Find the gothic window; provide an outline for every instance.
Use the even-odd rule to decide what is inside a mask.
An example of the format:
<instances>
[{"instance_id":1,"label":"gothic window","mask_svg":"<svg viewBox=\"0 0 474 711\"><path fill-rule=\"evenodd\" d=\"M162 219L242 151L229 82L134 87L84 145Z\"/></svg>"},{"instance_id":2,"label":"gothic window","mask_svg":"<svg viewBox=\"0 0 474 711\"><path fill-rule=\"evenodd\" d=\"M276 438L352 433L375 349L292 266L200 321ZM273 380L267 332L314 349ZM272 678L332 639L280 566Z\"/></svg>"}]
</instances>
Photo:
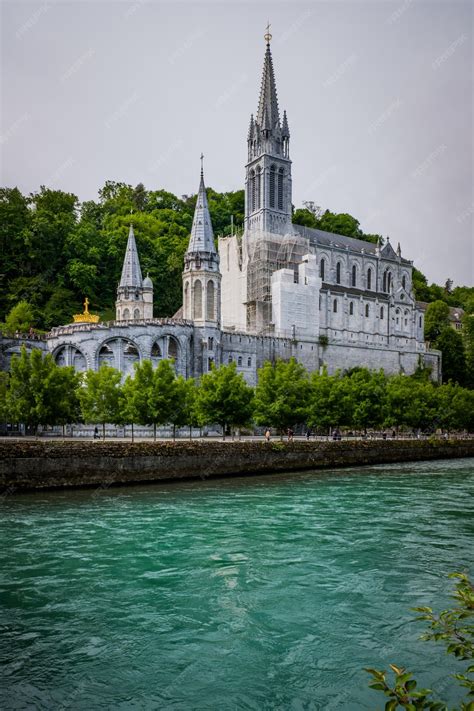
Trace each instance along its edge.
<instances>
[{"instance_id":1,"label":"gothic window","mask_svg":"<svg viewBox=\"0 0 474 711\"><path fill-rule=\"evenodd\" d=\"M125 356L129 356L138 357L139 355L137 347L132 343L128 343L125 348L124 350L124 354Z\"/></svg>"},{"instance_id":2,"label":"gothic window","mask_svg":"<svg viewBox=\"0 0 474 711\"><path fill-rule=\"evenodd\" d=\"M238 366L241 367L242 365L242 358L240 355L238 358Z\"/></svg>"},{"instance_id":3,"label":"gothic window","mask_svg":"<svg viewBox=\"0 0 474 711\"><path fill-rule=\"evenodd\" d=\"M353 265L352 270L351 280L351 284L354 288L356 286L357 282L357 269L356 265Z\"/></svg>"},{"instance_id":4,"label":"gothic window","mask_svg":"<svg viewBox=\"0 0 474 711\"><path fill-rule=\"evenodd\" d=\"M169 337L168 346L168 358L175 360L177 359L178 355L178 344L175 338L171 337Z\"/></svg>"},{"instance_id":5,"label":"gothic window","mask_svg":"<svg viewBox=\"0 0 474 711\"><path fill-rule=\"evenodd\" d=\"M209 337L208 340L208 349L212 351L214 348L214 339L213 337Z\"/></svg>"},{"instance_id":6,"label":"gothic window","mask_svg":"<svg viewBox=\"0 0 474 711\"><path fill-rule=\"evenodd\" d=\"M194 293L194 297L193 301L194 303L193 316L196 320L202 318L202 285L199 279L195 281L193 289Z\"/></svg>"},{"instance_id":7,"label":"gothic window","mask_svg":"<svg viewBox=\"0 0 474 711\"><path fill-rule=\"evenodd\" d=\"M259 209L261 206L261 168L262 167L258 166L256 171L255 182L255 197L256 209Z\"/></svg>"},{"instance_id":8,"label":"gothic window","mask_svg":"<svg viewBox=\"0 0 474 711\"><path fill-rule=\"evenodd\" d=\"M366 304L365 309L365 316L368 317L369 317L370 309L369 304Z\"/></svg>"},{"instance_id":9,"label":"gothic window","mask_svg":"<svg viewBox=\"0 0 474 711\"><path fill-rule=\"evenodd\" d=\"M187 281L185 285L184 296L184 315L185 319L190 317L189 304L189 284Z\"/></svg>"},{"instance_id":10,"label":"gothic window","mask_svg":"<svg viewBox=\"0 0 474 711\"><path fill-rule=\"evenodd\" d=\"M385 293L387 290L387 272L385 271L383 275L383 279L382 288Z\"/></svg>"},{"instance_id":11,"label":"gothic window","mask_svg":"<svg viewBox=\"0 0 474 711\"><path fill-rule=\"evenodd\" d=\"M128 308L124 308L122 316L123 320L130 320L130 312Z\"/></svg>"},{"instance_id":12,"label":"gothic window","mask_svg":"<svg viewBox=\"0 0 474 711\"><path fill-rule=\"evenodd\" d=\"M255 201L255 173L253 169L250 171L249 194L249 201L251 213L255 211L256 202Z\"/></svg>"},{"instance_id":13,"label":"gothic window","mask_svg":"<svg viewBox=\"0 0 474 711\"><path fill-rule=\"evenodd\" d=\"M214 282L210 279L207 284L207 320L215 320L215 291Z\"/></svg>"},{"instance_id":14,"label":"gothic window","mask_svg":"<svg viewBox=\"0 0 474 711\"><path fill-rule=\"evenodd\" d=\"M252 363L252 361L251 357L248 357L248 367L251 367Z\"/></svg>"},{"instance_id":15,"label":"gothic window","mask_svg":"<svg viewBox=\"0 0 474 711\"><path fill-rule=\"evenodd\" d=\"M387 291L390 292L391 288L392 276L391 272L388 273L387 282Z\"/></svg>"},{"instance_id":16,"label":"gothic window","mask_svg":"<svg viewBox=\"0 0 474 711\"><path fill-rule=\"evenodd\" d=\"M349 305L349 314L352 315L354 314L354 305L352 301L351 301Z\"/></svg>"},{"instance_id":17,"label":"gothic window","mask_svg":"<svg viewBox=\"0 0 474 711\"><path fill-rule=\"evenodd\" d=\"M278 208L279 210L283 210L283 172L284 174L283 168L280 168L278 174Z\"/></svg>"},{"instance_id":18,"label":"gothic window","mask_svg":"<svg viewBox=\"0 0 474 711\"><path fill-rule=\"evenodd\" d=\"M422 316L420 316L419 319L419 326L421 329L422 325Z\"/></svg>"},{"instance_id":19,"label":"gothic window","mask_svg":"<svg viewBox=\"0 0 474 711\"><path fill-rule=\"evenodd\" d=\"M406 289L406 277L407 276L403 275L402 280L402 285L403 289Z\"/></svg>"},{"instance_id":20,"label":"gothic window","mask_svg":"<svg viewBox=\"0 0 474 711\"><path fill-rule=\"evenodd\" d=\"M276 170L274 165L270 166L269 189L269 204L270 208L275 208L275 176Z\"/></svg>"},{"instance_id":21,"label":"gothic window","mask_svg":"<svg viewBox=\"0 0 474 711\"><path fill-rule=\"evenodd\" d=\"M320 277L324 282L325 276L325 260L323 257L320 262Z\"/></svg>"},{"instance_id":22,"label":"gothic window","mask_svg":"<svg viewBox=\"0 0 474 711\"><path fill-rule=\"evenodd\" d=\"M384 317L384 308L382 305L380 308L380 318L383 319Z\"/></svg>"},{"instance_id":23,"label":"gothic window","mask_svg":"<svg viewBox=\"0 0 474 711\"><path fill-rule=\"evenodd\" d=\"M338 304L337 299L334 299L333 304L333 312L336 313L337 313L338 309Z\"/></svg>"},{"instance_id":24,"label":"gothic window","mask_svg":"<svg viewBox=\"0 0 474 711\"><path fill-rule=\"evenodd\" d=\"M370 289L372 288L372 270L370 267L367 272L367 289L371 290Z\"/></svg>"},{"instance_id":25,"label":"gothic window","mask_svg":"<svg viewBox=\"0 0 474 711\"><path fill-rule=\"evenodd\" d=\"M336 283L339 284L341 283L341 262L338 262L336 266Z\"/></svg>"},{"instance_id":26,"label":"gothic window","mask_svg":"<svg viewBox=\"0 0 474 711\"><path fill-rule=\"evenodd\" d=\"M140 319L140 311L137 307L134 311L134 319L136 320Z\"/></svg>"},{"instance_id":27,"label":"gothic window","mask_svg":"<svg viewBox=\"0 0 474 711\"><path fill-rule=\"evenodd\" d=\"M228 358L228 362L229 364L233 362L233 360L232 355L229 355Z\"/></svg>"}]
</instances>

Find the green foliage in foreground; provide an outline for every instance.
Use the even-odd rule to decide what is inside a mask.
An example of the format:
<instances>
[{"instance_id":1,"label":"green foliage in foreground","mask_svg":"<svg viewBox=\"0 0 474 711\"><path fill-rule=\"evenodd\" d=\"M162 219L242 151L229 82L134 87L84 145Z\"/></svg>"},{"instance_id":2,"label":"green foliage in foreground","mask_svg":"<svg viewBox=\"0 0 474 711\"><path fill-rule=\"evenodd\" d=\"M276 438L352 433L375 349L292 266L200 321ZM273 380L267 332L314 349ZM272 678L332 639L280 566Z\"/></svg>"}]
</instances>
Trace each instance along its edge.
<instances>
[{"instance_id":1,"label":"green foliage in foreground","mask_svg":"<svg viewBox=\"0 0 474 711\"><path fill-rule=\"evenodd\" d=\"M468 697L455 711L474 711L474 701L470 699L474 694L474 587L467 576L462 573L454 573L450 577L457 580L453 597L455 601L455 606L436 615L430 607L413 608L419 615L417 619L428 623L428 630L421 638L425 640L445 643L447 653L452 655L461 662L468 662L467 667L454 675L461 686L466 689ZM434 699L432 690L419 687L411 672L407 672L404 668L389 664L394 676L392 681L387 680L387 672L369 668L365 670L373 677L369 684L373 690L383 692L386 697L385 711L393 711L400 708L410 711L426 710L431 711L447 711L449 707L442 701Z\"/></svg>"},{"instance_id":2,"label":"green foliage in foreground","mask_svg":"<svg viewBox=\"0 0 474 711\"><path fill-rule=\"evenodd\" d=\"M21 355L12 357L10 374L0 374L0 420L23 423L30 426L64 424L80 421L101 425L105 435L105 424L154 425L155 434L157 426L190 427L218 424L224 431L255 424L274 428L283 433L290 427L303 424L323 434L338 426L359 430L383 428L417 430L432 433L437 429L474 432L474 391L452 383L437 385L430 381L428 371L419 370L414 376L386 376L384 372L358 368L330 375L325 371L309 374L296 360L268 362L259 370L257 388L249 387L234 363L214 368L197 382L176 375L172 361L161 360L155 369L149 360L136 364L134 372L122 382L121 373L105 364L99 370L78 374L70 367L58 367L50 354L45 355L36 348L29 354L23 346Z\"/></svg>"}]
</instances>

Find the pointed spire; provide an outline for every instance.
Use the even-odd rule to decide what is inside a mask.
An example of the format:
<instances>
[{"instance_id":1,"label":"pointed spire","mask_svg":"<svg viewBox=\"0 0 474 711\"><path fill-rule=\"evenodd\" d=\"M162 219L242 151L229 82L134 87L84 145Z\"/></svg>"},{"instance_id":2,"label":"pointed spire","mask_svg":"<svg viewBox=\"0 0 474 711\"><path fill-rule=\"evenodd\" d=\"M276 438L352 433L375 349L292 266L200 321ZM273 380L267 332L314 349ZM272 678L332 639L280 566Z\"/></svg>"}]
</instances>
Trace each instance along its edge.
<instances>
[{"instance_id":1,"label":"pointed spire","mask_svg":"<svg viewBox=\"0 0 474 711\"><path fill-rule=\"evenodd\" d=\"M248 140L252 140L254 138L255 130L255 123L253 114L251 114L249 129L248 134Z\"/></svg>"},{"instance_id":2,"label":"pointed spire","mask_svg":"<svg viewBox=\"0 0 474 711\"><path fill-rule=\"evenodd\" d=\"M187 252L189 253L202 252L215 253L215 249L214 238L205 185L204 181L203 164L203 154L201 154L201 171L200 182L193 221L190 239Z\"/></svg>"},{"instance_id":3,"label":"pointed spire","mask_svg":"<svg viewBox=\"0 0 474 711\"><path fill-rule=\"evenodd\" d=\"M258 110L256 118L256 122L262 129L264 126L264 114L267 113L266 120L271 130L280 124L279 112L274 73L270 44L271 35L269 34L268 29L265 38L267 43L265 55Z\"/></svg>"},{"instance_id":4,"label":"pointed spire","mask_svg":"<svg viewBox=\"0 0 474 711\"><path fill-rule=\"evenodd\" d=\"M135 238L132 224L130 224L129 233L119 288L125 287L132 288L142 288L142 276Z\"/></svg>"},{"instance_id":5,"label":"pointed spire","mask_svg":"<svg viewBox=\"0 0 474 711\"><path fill-rule=\"evenodd\" d=\"M397 251L397 256L400 257L401 257L401 249L400 242L398 242Z\"/></svg>"},{"instance_id":6,"label":"pointed spire","mask_svg":"<svg viewBox=\"0 0 474 711\"><path fill-rule=\"evenodd\" d=\"M289 138L290 136L289 128L288 123L286 111L285 109L283 114L282 129L282 137L285 138Z\"/></svg>"}]
</instances>

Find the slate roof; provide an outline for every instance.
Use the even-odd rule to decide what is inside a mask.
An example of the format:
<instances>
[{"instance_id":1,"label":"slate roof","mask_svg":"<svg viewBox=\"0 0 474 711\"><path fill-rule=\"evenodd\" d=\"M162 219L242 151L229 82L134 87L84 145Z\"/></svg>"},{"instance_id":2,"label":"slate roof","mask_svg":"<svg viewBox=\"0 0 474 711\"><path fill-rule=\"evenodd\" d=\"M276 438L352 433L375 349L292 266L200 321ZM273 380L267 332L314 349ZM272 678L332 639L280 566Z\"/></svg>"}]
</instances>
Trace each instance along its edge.
<instances>
[{"instance_id":1,"label":"slate roof","mask_svg":"<svg viewBox=\"0 0 474 711\"><path fill-rule=\"evenodd\" d=\"M130 225L129 233L122 271L119 287L138 288L142 287L142 276L138 254L132 225Z\"/></svg>"},{"instance_id":2,"label":"slate roof","mask_svg":"<svg viewBox=\"0 0 474 711\"><path fill-rule=\"evenodd\" d=\"M187 252L190 253L202 252L215 253L214 237L204 181L203 171L201 169L201 175L193 222L190 239Z\"/></svg>"},{"instance_id":3,"label":"slate roof","mask_svg":"<svg viewBox=\"0 0 474 711\"><path fill-rule=\"evenodd\" d=\"M363 250L366 254L370 254L375 256L377 245L374 243L328 232L317 229L295 224L292 227L302 236L308 238L313 245L325 247L337 247L344 248L348 247L351 250L359 252ZM402 258L402 262L409 264L410 261ZM390 256L382 255L386 258L393 258Z\"/></svg>"},{"instance_id":4,"label":"slate roof","mask_svg":"<svg viewBox=\"0 0 474 711\"><path fill-rule=\"evenodd\" d=\"M255 121L262 128L267 128L271 130L280 123L278 103L274 73L270 45L268 42L265 54L260 95L258 109Z\"/></svg>"}]
</instances>

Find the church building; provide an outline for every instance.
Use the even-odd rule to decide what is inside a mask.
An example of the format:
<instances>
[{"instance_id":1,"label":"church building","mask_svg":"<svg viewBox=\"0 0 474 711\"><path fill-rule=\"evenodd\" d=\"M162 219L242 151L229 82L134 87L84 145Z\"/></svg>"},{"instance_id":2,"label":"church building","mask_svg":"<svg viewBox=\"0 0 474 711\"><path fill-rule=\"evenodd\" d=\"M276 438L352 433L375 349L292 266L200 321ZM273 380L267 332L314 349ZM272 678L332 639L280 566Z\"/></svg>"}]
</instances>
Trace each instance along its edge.
<instances>
[{"instance_id":1,"label":"church building","mask_svg":"<svg viewBox=\"0 0 474 711\"><path fill-rule=\"evenodd\" d=\"M105 362L128 375L136 362L149 358L155 365L161 358L173 358L177 374L197 378L215 365L234 362L250 384L256 384L258 370L265 361L294 357L311 372L326 367L329 373L358 366L385 370L388 374L413 373L419 364L431 367L434 380L441 378L440 352L427 350L424 340L424 312L415 302L412 281L412 262L403 257L399 244L395 250L388 239L384 246L292 224L292 189L289 122L285 111L280 115L270 43L271 35L267 34L261 87L256 115L251 115L247 138L247 163L245 167L245 220L243 233L219 238L216 246L208 205L202 165L193 225L183 267L183 306L173 318L155 318L153 314L153 284L148 275L143 279L132 225L130 230L117 296L115 321L96 323L90 314L78 315L72 324L54 328L47 334L44 348L51 351L59 364L74 365L78 370L97 369Z\"/></svg>"}]
</instances>

